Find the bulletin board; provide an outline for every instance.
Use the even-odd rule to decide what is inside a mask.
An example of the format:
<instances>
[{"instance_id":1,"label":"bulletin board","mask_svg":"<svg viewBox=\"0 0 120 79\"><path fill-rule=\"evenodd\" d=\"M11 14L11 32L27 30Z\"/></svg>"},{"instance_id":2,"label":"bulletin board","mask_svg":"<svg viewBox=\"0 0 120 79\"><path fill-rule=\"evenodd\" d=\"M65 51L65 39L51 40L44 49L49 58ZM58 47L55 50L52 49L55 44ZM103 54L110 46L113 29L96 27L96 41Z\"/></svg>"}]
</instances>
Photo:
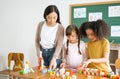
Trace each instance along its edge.
<instances>
[{"instance_id":1,"label":"bulletin board","mask_svg":"<svg viewBox=\"0 0 120 79\"><path fill-rule=\"evenodd\" d=\"M120 1L112 1L108 2L103 2L95 3L79 4L71 4L70 7L70 24L74 24L78 27L80 27L80 26L83 22L90 21L94 21L98 19L103 19L109 26L111 33L110 37L108 37L109 42L112 42L114 39L114 44L120 44Z\"/></svg>"}]
</instances>

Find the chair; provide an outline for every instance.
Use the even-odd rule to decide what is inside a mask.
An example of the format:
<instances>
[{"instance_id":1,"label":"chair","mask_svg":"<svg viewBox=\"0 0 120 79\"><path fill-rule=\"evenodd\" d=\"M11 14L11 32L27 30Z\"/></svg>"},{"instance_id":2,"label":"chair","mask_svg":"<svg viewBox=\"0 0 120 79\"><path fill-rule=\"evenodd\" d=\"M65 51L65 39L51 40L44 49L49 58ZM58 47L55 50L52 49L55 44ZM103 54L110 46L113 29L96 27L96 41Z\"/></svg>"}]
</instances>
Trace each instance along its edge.
<instances>
[{"instance_id":1,"label":"chair","mask_svg":"<svg viewBox=\"0 0 120 79\"><path fill-rule=\"evenodd\" d=\"M10 69L10 62L13 61L15 62L13 63L17 63L19 60L22 64L23 67L24 55L23 53L9 53L8 58L8 66ZM19 69L17 70L13 70L15 71L19 71ZM19 64L19 63L18 62L18 64Z\"/></svg>"},{"instance_id":2,"label":"chair","mask_svg":"<svg viewBox=\"0 0 120 79\"><path fill-rule=\"evenodd\" d=\"M11 52L8 54L8 69L0 71L0 74L7 75L9 75L9 79L11 79L11 75L10 74L11 72L15 72L15 70L14 71L12 70L10 70L11 65L10 65L12 60L13 61L14 61L15 64L19 59L22 63L23 66L24 60L24 55L25 54L21 53L17 52L19 53ZM20 71L18 70L16 70L16 71ZM13 68L12 67L12 69L13 69Z\"/></svg>"}]
</instances>

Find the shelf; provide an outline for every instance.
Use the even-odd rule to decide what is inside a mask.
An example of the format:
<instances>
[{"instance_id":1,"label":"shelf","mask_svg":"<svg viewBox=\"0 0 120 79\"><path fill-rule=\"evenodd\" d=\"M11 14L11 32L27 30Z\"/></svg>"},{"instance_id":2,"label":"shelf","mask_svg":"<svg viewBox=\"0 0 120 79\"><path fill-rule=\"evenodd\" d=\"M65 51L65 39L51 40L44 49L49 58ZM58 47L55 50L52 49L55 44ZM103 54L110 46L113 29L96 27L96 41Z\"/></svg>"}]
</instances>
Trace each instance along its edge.
<instances>
[{"instance_id":1,"label":"shelf","mask_svg":"<svg viewBox=\"0 0 120 79\"><path fill-rule=\"evenodd\" d=\"M115 63L116 59L120 58L120 49L118 49L118 48L114 46L115 47L111 47L110 49L110 53L109 60L110 66L114 73L116 72Z\"/></svg>"},{"instance_id":2,"label":"shelf","mask_svg":"<svg viewBox=\"0 0 120 79\"><path fill-rule=\"evenodd\" d=\"M115 64L111 63L110 64L111 66L115 66Z\"/></svg>"}]
</instances>

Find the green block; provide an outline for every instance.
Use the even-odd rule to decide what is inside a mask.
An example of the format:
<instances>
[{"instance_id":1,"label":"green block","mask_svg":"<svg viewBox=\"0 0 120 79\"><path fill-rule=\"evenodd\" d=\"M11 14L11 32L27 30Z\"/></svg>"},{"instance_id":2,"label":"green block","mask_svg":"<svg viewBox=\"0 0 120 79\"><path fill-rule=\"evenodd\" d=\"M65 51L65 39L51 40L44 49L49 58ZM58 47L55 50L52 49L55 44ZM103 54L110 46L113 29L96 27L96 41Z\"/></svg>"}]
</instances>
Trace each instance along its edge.
<instances>
[{"instance_id":1,"label":"green block","mask_svg":"<svg viewBox=\"0 0 120 79\"><path fill-rule=\"evenodd\" d=\"M82 74L82 70L81 71L80 69L79 74Z\"/></svg>"},{"instance_id":2,"label":"green block","mask_svg":"<svg viewBox=\"0 0 120 79\"><path fill-rule=\"evenodd\" d=\"M25 73L24 70L20 70L19 74L20 73L22 75L26 74Z\"/></svg>"},{"instance_id":3,"label":"green block","mask_svg":"<svg viewBox=\"0 0 120 79\"><path fill-rule=\"evenodd\" d=\"M112 75L108 74L108 78L112 77L110 76Z\"/></svg>"},{"instance_id":4,"label":"green block","mask_svg":"<svg viewBox=\"0 0 120 79\"><path fill-rule=\"evenodd\" d=\"M120 70L118 70L119 75L120 74Z\"/></svg>"}]
</instances>

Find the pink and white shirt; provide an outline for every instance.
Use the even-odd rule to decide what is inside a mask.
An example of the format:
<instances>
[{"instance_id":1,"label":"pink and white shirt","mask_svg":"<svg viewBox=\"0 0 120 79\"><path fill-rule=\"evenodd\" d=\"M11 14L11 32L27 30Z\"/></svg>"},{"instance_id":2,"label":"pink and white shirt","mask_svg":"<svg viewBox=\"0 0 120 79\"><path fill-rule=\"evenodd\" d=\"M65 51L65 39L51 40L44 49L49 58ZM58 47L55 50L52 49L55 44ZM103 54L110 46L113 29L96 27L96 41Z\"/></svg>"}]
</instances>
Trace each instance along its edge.
<instances>
[{"instance_id":1,"label":"pink and white shirt","mask_svg":"<svg viewBox=\"0 0 120 79\"><path fill-rule=\"evenodd\" d=\"M68 48L68 55L64 56L66 57L65 60L66 60L66 64L73 68L75 68L81 64L82 64L85 59L86 61L87 56L86 55L86 44L82 41L80 41L80 46L79 47L81 54L78 52L78 43L72 44L73 43L69 43ZM67 48L67 44L65 43L64 47L65 45L65 50Z\"/></svg>"}]
</instances>

